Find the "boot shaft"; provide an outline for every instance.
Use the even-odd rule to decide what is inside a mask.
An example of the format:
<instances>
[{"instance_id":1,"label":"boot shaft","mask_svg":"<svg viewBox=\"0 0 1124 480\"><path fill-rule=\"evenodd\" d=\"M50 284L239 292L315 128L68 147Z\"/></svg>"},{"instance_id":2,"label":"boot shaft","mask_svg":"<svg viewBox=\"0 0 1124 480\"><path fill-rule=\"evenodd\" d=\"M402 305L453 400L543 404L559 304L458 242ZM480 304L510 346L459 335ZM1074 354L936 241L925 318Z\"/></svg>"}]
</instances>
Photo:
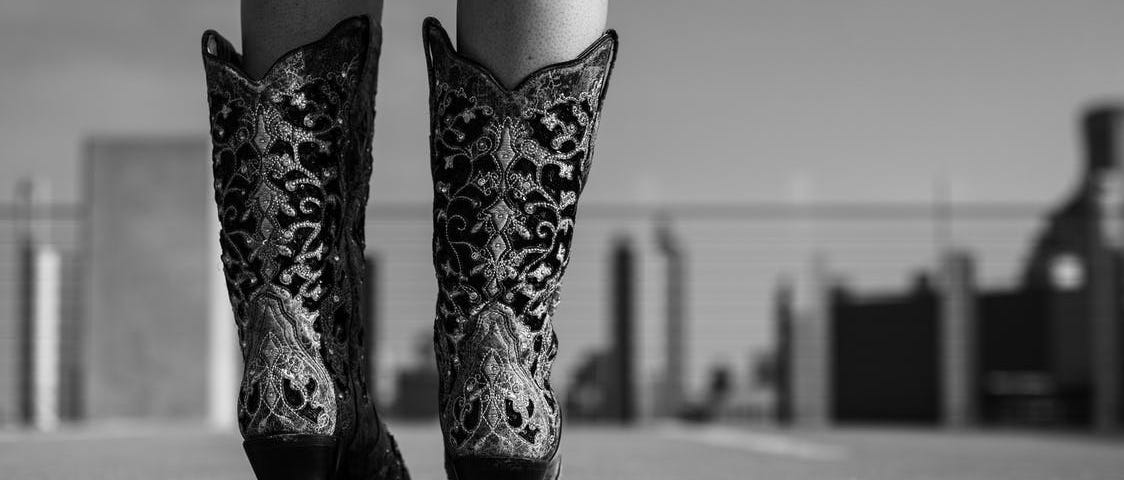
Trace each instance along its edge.
<instances>
[{"instance_id":1,"label":"boot shaft","mask_svg":"<svg viewBox=\"0 0 1124 480\"><path fill-rule=\"evenodd\" d=\"M578 200L588 178L598 122L617 46L616 34L610 30L573 61L549 66L530 75L512 90L504 87L486 68L458 54L438 22L428 18L423 29L430 83L432 177L434 184L433 254L439 289L434 339L440 378L439 413L449 457L495 457L548 461L554 457L560 437L561 413L549 382L550 368L557 351L557 339L551 323L569 256Z\"/></svg>"},{"instance_id":2,"label":"boot shaft","mask_svg":"<svg viewBox=\"0 0 1124 480\"><path fill-rule=\"evenodd\" d=\"M240 58L228 41L213 31L204 34L204 54L211 125L216 200L221 228L220 241L227 284L242 344L245 369L239 404L239 422L244 436L301 433L331 434L355 429L355 409L347 404L359 392L355 361L361 329L357 302L363 275L363 221L370 171L372 109L379 34L365 17L356 17L342 23L320 40L285 53L261 79L251 79L240 69Z\"/></svg>"}]
</instances>

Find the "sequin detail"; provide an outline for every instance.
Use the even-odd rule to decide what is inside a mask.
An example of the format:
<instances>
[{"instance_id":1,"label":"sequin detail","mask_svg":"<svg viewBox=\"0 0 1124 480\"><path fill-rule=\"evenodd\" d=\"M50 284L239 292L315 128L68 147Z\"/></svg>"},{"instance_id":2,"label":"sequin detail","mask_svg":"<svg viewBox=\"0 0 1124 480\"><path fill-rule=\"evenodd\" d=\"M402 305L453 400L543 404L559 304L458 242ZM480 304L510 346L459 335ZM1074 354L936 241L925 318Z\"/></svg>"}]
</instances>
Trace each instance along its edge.
<instances>
[{"instance_id":1,"label":"sequin detail","mask_svg":"<svg viewBox=\"0 0 1124 480\"><path fill-rule=\"evenodd\" d=\"M449 456L486 456L546 460L554 457L560 437L561 413L548 377L559 344L551 322L569 255L578 199L589 174L597 125L617 45L616 33L608 32L572 62L554 65L532 74L513 90L503 87L486 69L456 53L438 21L428 18L424 27L430 82L432 176L434 184L434 264L439 287L434 340L440 377L439 414Z\"/></svg>"},{"instance_id":2,"label":"sequin detail","mask_svg":"<svg viewBox=\"0 0 1124 480\"><path fill-rule=\"evenodd\" d=\"M242 343L245 369L238 402L239 427L245 438L278 434L316 434L337 436L344 451L339 469L342 478L408 479L395 442L373 410L364 379L362 327L358 303L364 276L364 219L370 174L374 92L381 31L363 16L345 19L323 38L283 55L261 80L250 79L240 70L241 59L229 42L213 31L204 34L203 44L213 148L214 187L221 229L220 240L225 276Z\"/></svg>"}]
</instances>

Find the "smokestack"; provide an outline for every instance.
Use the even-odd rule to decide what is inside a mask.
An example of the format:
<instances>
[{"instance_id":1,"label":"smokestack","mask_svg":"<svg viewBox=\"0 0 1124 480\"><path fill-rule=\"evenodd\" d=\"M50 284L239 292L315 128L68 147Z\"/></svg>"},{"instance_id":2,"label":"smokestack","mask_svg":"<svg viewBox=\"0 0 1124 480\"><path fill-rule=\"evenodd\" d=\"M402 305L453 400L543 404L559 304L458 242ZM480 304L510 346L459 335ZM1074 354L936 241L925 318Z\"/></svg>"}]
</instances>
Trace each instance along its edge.
<instances>
[{"instance_id":1,"label":"smokestack","mask_svg":"<svg viewBox=\"0 0 1124 480\"><path fill-rule=\"evenodd\" d=\"M1090 108L1085 114L1083 122L1087 160L1087 166L1090 171L1097 171L1113 167L1119 164L1117 157L1120 147L1120 137L1121 129L1120 118L1124 111L1124 107L1113 105L1103 105Z\"/></svg>"}]
</instances>

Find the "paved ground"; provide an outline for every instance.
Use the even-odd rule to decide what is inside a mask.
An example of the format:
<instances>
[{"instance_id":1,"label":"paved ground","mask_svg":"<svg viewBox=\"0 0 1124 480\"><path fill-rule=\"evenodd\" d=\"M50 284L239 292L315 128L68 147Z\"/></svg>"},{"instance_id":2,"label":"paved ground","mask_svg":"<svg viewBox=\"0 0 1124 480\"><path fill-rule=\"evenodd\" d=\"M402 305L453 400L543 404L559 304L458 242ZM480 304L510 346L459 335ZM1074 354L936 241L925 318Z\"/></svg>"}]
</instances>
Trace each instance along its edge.
<instances>
[{"instance_id":1,"label":"paved ground","mask_svg":"<svg viewBox=\"0 0 1124 480\"><path fill-rule=\"evenodd\" d=\"M1124 440L1072 435L1034 435L1014 433L953 433L925 431L864 430L800 431L723 427L690 428L669 426L654 426L628 430L587 427L568 428L564 440L564 479L721 480L725 479L822 480L1124 480ZM49 434L0 432L0 479L75 479L153 480L168 479L251 479L236 433L212 433L197 426L173 427L106 427ZM441 443L435 425L393 425L415 480L442 480Z\"/></svg>"}]
</instances>

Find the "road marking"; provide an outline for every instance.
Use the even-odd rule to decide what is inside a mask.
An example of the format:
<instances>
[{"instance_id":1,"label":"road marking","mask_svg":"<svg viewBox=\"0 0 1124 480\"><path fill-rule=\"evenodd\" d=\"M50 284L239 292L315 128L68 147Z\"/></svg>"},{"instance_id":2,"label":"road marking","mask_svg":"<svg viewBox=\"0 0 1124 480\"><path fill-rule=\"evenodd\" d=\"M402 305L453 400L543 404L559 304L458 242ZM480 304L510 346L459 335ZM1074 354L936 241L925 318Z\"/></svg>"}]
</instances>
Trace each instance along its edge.
<instances>
[{"instance_id":1,"label":"road marking","mask_svg":"<svg viewBox=\"0 0 1124 480\"><path fill-rule=\"evenodd\" d=\"M796 439L788 436L721 427L685 428L665 428L661 434L666 438L762 454L816 461L838 461L847 458L848 454L844 448L838 446L811 442Z\"/></svg>"}]
</instances>

